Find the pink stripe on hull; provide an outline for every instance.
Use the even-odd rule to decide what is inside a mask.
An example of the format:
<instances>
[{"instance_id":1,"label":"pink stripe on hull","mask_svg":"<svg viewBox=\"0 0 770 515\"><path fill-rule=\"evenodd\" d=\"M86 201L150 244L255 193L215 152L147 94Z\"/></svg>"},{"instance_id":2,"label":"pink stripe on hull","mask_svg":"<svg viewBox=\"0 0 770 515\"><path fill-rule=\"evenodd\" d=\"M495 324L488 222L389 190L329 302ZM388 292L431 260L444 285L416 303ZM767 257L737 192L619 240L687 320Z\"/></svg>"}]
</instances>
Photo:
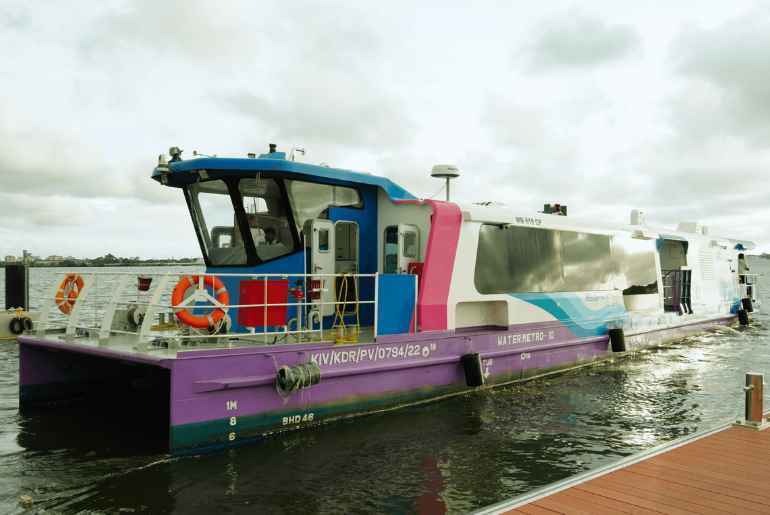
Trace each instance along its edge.
<instances>
[{"instance_id":1,"label":"pink stripe on hull","mask_svg":"<svg viewBox=\"0 0 770 515\"><path fill-rule=\"evenodd\" d=\"M420 330L424 331L447 330L447 307L450 285L462 221L462 214L460 208L455 204L447 202L431 200L422 201L399 201L395 203L422 203L431 205L432 211L431 226L427 246L418 298L418 315Z\"/></svg>"}]
</instances>

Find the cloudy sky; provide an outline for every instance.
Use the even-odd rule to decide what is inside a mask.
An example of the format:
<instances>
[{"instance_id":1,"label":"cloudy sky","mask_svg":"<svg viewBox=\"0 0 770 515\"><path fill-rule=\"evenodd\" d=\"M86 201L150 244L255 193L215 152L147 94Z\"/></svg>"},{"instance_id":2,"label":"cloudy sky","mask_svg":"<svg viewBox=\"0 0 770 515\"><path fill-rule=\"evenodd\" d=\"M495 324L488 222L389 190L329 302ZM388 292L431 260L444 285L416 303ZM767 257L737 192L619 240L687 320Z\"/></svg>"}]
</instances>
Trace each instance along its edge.
<instances>
[{"instance_id":1,"label":"cloudy sky","mask_svg":"<svg viewBox=\"0 0 770 515\"><path fill-rule=\"evenodd\" d=\"M199 256L199 252L180 192L157 185L149 176L159 154L171 146L232 156L263 151L268 142L307 148L306 160L387 175L423 198L436 194L441 185L428 177L433 163L457 164L464 175L455 184L456 201L493 200L533 212L550 200L569 204L571 214L625 221L631 208L644 208L651 223L673 225L682 220L701 220L715 233L754 239L762 250L770 250L770 184L767 180L770 159L770 3L744 1L654 2L340 2L168 1L39 2L0 0L0 255L21 253L97 256L107 252L148 257Z\"/></svg>"}]
</instances>

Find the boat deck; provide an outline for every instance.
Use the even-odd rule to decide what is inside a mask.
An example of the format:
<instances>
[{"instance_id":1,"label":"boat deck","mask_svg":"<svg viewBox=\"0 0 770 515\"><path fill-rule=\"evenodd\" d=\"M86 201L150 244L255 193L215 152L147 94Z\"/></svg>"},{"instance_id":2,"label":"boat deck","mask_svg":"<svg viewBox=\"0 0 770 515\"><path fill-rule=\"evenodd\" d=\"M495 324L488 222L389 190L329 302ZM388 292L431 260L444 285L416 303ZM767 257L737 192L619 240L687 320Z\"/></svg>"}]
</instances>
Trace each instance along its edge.
<instances>
[{"instance_id":1,"label":"boat deck","mask_svg":"<svg viewBox=\"0 0 770 515\"><path fill-rule=\"evenodd\" d=\"M770 454L770 432L735 426L724 427L700 436L687 438L623 461L619 464L586 474L489 508L479 513L542 514L660 513L677 514L770 513L770 489L767 478L770 468L767 459Z\"/></svg>"},{"instance_id":2,"label":"boat deck","mask_svg":"<svg viewBox=\"0 0 770 515\"><path fill-rule=\"evenodd\" d=\"M139 357L149 357L156 360L175 358L178 353L201 350L257 348L269 347L279 344L335 344L337 335L335 330L329 329L322 332L306 333L301 335L279 333L255 334L239 333L227 338L207 338L179 340L172 339L176 333L170 332L166 341L161 337L147 343L140 343L137 335L127 334L113 334L105 341L100 341L96 335L84 334L68 338L61 332L48 333L43 336L30 335L30 339L51 342L63 349L90 349L104 351L112 351ZM359 329L357 338L339 341L338 344L363 343L374 342L374 331L372 326L364 326Z\"/></svg>"}]
</instances>

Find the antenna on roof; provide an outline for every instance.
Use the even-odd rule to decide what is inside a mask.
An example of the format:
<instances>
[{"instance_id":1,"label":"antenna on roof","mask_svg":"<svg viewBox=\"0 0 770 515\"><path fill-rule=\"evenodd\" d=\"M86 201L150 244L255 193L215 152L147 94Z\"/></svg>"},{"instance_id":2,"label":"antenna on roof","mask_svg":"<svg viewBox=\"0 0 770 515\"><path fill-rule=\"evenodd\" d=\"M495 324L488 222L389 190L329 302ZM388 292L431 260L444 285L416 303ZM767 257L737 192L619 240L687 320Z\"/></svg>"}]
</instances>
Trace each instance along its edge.
<instances>
[{"instance_id":1,"label":"antenna on roof","mask_svg":"<svg viewBox=\"0 0 770 515\"><path fill-rule=\"evenodd\" d=\"M445 188L446 190L446 201L450 202L450 181L460 176L459 170L456 166L447 164L440 164L438 165L434 165L431 172L431 176L435 178L444 178L446 182Z\"/></svg>"}]
</instances>

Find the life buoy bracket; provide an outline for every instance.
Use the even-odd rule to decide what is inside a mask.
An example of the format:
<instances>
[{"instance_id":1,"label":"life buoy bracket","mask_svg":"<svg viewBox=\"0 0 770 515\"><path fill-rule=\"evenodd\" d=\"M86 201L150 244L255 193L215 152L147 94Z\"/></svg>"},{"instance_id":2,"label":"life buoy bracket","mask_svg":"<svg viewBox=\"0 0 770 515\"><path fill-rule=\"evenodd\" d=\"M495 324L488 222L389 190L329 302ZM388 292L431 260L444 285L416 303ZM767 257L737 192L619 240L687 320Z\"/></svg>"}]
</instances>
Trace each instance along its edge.
<instances>
[{"instance_id":1,"label":"life buoy bracket","mask_svg":"<svg viewBox=\"0 0 770 515\"><path fill-rule=\"evenodd\" d=\"M229 300L229 293L220 278L210 275L203 276L203 285L201 289L201 276L183 276L176 285L172 293L172 303L178 319L183 323L189 326L200 329L209 329L219 326L220 322L226 317ZM216 307L208 315L195 315L186 306L196 300L206 300ZM195 288L195 293L189 297L185 294L191 288ZM207 287L213 289L213 296L208 293Z\"/></svg>"},{"instance_id":2,"label":"life buoy bracket","mask_svg":"<svg viewBox=\"0 0 770 515\"><path fill-rule=\"evenodd\" d=\"M71 274L67 274L60 284L55 296L55 302L61 312L66 315L70 314L80 293L84 287L84 282L82 276L73 273Z\"/></svg>"}]
</instances>

